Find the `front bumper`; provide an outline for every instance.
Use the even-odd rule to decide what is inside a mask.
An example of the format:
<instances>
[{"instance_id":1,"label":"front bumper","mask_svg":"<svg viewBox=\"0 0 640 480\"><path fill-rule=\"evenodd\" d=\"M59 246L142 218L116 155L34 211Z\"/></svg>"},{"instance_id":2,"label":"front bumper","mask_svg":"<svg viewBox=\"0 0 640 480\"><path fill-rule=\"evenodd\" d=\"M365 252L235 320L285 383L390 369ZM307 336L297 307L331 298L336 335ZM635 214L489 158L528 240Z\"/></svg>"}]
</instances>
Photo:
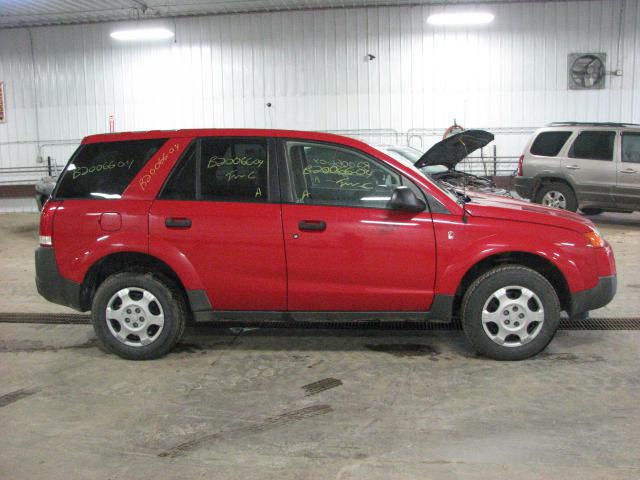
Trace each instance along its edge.
<instances>
[{"instance_id":1,"label":"front bumper","mask_svg":"<svg viewBox=\"0 0 640 480\"><path fill-rule=\"evenodd\" d=\"M81 284L68 280L59 274L55 257L55 252L52 248L40 247L35 251L36 281L36 285L38 293L50 302L70 307L79 311L85 311L88 309L82 307Z\"/></svg>"},{"instance_id":2,"label":"front bumper","mask_svg":"<svg viewBox=\"0 0 640 480\"><path fill-rule=\"evenodd\" d=\"M606 305L612 300L615 295L617 287L617 275L600 277L597 285L593 288L574 293L572 297L571 310L570 314L573 315L600 308Z\"/></svg>"},{"instance_id":3,"label":"front bumper","mask_svg":"<svg viewBox=\"0 0 640 480\"><path fill-rule=\"evenodd\" d=\"M526 177L515 177L515 189L519 196L528 199L532 199L533 195L533 179Z\"/></svg>"}]
</instances>

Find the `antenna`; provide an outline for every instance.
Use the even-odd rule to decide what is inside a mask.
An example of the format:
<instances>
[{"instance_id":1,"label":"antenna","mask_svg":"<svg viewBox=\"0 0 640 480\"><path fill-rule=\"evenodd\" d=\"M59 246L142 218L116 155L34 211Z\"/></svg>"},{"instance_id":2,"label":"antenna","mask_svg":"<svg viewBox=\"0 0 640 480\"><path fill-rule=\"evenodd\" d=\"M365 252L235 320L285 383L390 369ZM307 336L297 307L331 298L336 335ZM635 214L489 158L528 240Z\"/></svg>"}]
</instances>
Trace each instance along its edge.
<instances>
[{"instance_id":1,"label":"antenna","mask_svg":"<svg viewBox=\"0 0 640 480\"><path fill-rule=\"evenodd\" d=\"M461 204L463 211L462 221L466 224L467 220L468 213L466 207L466 200L467 196L466 191L466 187L467 181L466 176L463 176L463 192L462 204ZM465 152L465 159L468 154L468 149L464 141L462 136L457 139L463 147Z\"/></svg>"}]
</instances>

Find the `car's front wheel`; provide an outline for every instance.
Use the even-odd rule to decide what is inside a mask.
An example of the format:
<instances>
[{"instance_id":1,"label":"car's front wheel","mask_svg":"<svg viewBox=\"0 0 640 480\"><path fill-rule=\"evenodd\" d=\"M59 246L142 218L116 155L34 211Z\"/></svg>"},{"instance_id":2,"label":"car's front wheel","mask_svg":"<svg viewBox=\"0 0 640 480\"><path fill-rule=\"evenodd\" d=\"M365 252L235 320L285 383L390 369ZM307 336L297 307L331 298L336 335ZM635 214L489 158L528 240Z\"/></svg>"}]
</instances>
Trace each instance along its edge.
<instances>
[{"instance_id":1,"label":"car's front wheel","mask_svg":"<svg viewBox=\"0 0 640 480\"><path fill-rule=\"evenodd\" d=\"M184 331L187 317L184 299L166 279L151 274L127 272L110 276L98 288L92 301L92 322L99 341L103 348L127 359L142 360L158 358L168 353L180 339Z\"/></svg>"},{"instance_id":2,"label":"car's front wheel","mask_svg":"<svg viewBox=\"0 0 640 480\"><path fill-rule=\"evenodd\" d=\"M546 278L528 267L509 265L492 269L475 280L468 289L463 299L462 308L462 320L464 332L474 348L479 354L498 360L522 360L537 354L545 348L553 337L558 327L560 318L560 305L556 291Z\"/></svg>"}]
</instances>

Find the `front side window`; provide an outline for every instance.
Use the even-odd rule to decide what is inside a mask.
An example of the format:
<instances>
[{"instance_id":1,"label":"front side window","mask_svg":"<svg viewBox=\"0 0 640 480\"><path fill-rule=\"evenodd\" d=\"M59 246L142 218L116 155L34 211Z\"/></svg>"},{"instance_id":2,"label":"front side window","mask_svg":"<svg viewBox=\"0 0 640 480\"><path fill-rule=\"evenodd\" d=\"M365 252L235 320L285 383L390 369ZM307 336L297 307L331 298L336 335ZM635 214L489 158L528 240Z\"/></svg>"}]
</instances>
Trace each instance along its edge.
<instances>
[{"instance_id":1,"label":"front side window","mask_svg":"<svg viewBox=\"0 0 640 480\"><path fill-rule=\"evenodd\" d=\"M168 139L159 139L103 142L81 145L72 158L62 175L54 196L59 199L99 199L120 198L125 189L142 168Z\"/></svg>"},{"instance_id":2,"label":"front side window","mask_svg":"<svg viewBox=\"0 0 640 480\"><path fill-rule=\"evenodd\" d=\"M546 132L543 132L538 135L531 146L530 152L532 155L554 157L558 154L571 134L571 131L550 131Z\"/></svg>"},{"instance_id":3,"label":"front side window","mask_svg":"<svg viewBox=\"0 0 640 480\"><path fill-rule=\"evenodd\" d=\"M212 137L196 140L185 152L174 169L159 197L163 199L224 201L235 202L267 202L268 167L268 144L266 138L218 138Z\"/></svg>"},{"instance_id":4,"label":"front side window","mask_svg":"<svg viewBox=\"0 0 640 480\"><path fill-rule=\"evenodd\" d=\"M622 136L622 161L625 162L636 163L640 163L640 133L627 133L625 132Z\"/></svg>"},{"instance_id":5,"label":"front side window","mask_svg":"<svg viewBox=\"0 0 640 480\"><path fill-rule=\"evenodd\" d=\"M569 157L574 158L612 161L613 157L613 147L616 133L613 131L582 131L575 140L569 152Z\"/></svg>"},{"instance_id":6,"label":"front side window","mask_svg":"<svg viewBox=\"0 0 640 480\"><path fill-rule=\"evenodd\" d=\"M325 144L291 141L286 144L287 155L293 188L294 202L299 203L317 205L327 205L378 208L385 208L395 188L402 184L401 176L373 159L346 148Z\"/></svg>"}]
</instances>

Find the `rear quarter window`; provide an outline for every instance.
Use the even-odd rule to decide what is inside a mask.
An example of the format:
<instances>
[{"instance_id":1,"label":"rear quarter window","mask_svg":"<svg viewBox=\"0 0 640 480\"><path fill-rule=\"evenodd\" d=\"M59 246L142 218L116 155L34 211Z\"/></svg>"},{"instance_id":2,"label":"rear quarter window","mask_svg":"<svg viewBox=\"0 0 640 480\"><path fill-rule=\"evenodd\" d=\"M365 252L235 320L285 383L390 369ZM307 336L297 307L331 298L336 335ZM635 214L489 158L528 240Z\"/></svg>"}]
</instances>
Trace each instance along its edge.
<instances>
[{"instance_id":1,"label":"rear quarter window","mask_svg":"<svg viewBox=\"0 0 640 480\"><path fill-rule=\"evenodd\" d=\"M571 134L571 131L551 131L540 133L532 144L530 151L531 154L539 156L545 156L552 157L557 156Z\"/></svg>"},{"instance_id":2,"label":"rear quarter window","mask_svg":"<svg viewBox=\"0 0 640 480\"><path fill-rule=\"evenodd\" d=\"M138 140L94 143L81 145L72 158L62 175L53 197L59 199L68 199L77 198L90 199L119 198L129 184L141 169L168 139L151 139L149 140Z\"/></svg>"}]
</instances>

